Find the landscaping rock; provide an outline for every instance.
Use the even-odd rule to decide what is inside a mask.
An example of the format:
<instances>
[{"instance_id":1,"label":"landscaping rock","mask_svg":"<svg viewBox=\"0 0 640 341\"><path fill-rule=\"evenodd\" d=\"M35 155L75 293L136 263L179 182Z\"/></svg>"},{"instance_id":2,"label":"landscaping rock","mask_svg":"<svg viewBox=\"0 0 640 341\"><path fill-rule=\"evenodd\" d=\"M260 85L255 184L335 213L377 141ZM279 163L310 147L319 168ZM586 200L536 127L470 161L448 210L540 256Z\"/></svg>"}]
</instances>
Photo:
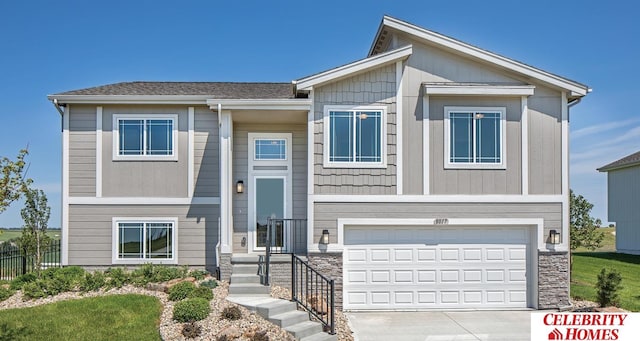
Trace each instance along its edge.
<instances>
[{"instance_id":1,"label":"landscaping rock","mask_svg":"<svg viewBox=\"0 0 640 341\"><path fill-rule=\"evenodd\" d=\"M228 340L234 340L242 335L239 329L236 327L232 325L225 328L221 331L219 332L218 336L222 338L226 338Z\"/></svg>"}]
</instances>

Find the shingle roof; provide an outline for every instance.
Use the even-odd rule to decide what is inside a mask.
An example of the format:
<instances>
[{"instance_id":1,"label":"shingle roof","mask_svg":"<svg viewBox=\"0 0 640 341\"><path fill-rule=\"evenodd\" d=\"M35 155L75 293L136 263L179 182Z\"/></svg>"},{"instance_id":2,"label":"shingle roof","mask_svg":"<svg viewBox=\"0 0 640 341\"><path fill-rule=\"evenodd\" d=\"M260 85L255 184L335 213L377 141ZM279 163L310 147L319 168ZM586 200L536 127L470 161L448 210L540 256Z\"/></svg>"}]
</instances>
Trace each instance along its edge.
<instances>
[{"instance_id":1,"label":"shingle roof","mask_svg":"<svg viewBox=\"0 0 640 341\"><path fill-rule=\"evenodd\" d=\"M134 96L139 95L143 96L147 95L151 96L158 95L194 95L211 96L212 99L285 99L294 98L292 83L227 82L154 82L136 81L134 82L123 82L64 92L53 95L54 97L58 95L95 95L99 96L104 95L130 95Z\"/></svg>"},{"instance_id":2,"label":"shingle roof","mask_svg":"<svg viewBox=\"0 0 640 341\"><path fill-rule=\"evenodd\" d=\"M616 169L636 165L640 165L640 151L633 154L627 156L597 169L597 170L601 172L605 172Z\"/></svg>"}]
</instances>

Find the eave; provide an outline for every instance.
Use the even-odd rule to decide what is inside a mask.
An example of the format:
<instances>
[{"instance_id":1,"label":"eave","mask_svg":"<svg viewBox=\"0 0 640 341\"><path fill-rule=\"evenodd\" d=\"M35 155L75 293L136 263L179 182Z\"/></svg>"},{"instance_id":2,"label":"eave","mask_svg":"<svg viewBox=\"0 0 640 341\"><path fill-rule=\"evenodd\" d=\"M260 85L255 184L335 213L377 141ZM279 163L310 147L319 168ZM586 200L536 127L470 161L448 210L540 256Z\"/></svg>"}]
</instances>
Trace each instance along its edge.
<instances>
[{"instance_id":1,"label":"eave","mask_svg":"<svg viewBox=\"0 0 640 341\"><path fill-rule=\"evenodd\" d=\"M299 111L303 111L307 112L311 107L311 99L207 99L206 104L212 109L217 110L219 105L224 109L231 110L278 110Z\"/></svg>"},{"instance_id":2,"label":"eave","mask_svg":"<svg viewBox=\"0 0 640 341\"><path fill-rule=\"evenodd\" d=\"M531 85L507 85L485 84L460 84L454 83L450 84L442 83L423 83L425 95L483 95L506 96L530 96L534 95L535 86Z\"/></svg>"},{"instance_id":3,"label":"eave","mask_svg":"<svg viewBox=\"0 0 640 341\"><path fill-rule=\"evenodd\" d=\"M196 95L48 95L47 98L52 101L57 100L60 105L71 104L177 104L200 105L205 105L210 96Z\"/></svg>"}]
</instances>

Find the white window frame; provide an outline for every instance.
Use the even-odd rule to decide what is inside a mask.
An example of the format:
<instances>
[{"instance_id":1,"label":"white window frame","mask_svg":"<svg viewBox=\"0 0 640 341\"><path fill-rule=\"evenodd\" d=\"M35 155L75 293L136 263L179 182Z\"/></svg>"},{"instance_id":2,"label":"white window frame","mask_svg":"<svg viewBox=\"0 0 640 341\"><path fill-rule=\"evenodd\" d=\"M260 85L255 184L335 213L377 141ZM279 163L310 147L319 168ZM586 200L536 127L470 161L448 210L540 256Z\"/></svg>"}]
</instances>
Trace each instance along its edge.
<instances>
[{"instance_id":1,"label":"white window frame","mask_svg":"<svg viewBox=\"0 0 640 341\"><path fill-rule=\"evenodd\" d=\"M473 107L451 106L444 106L444 169L506 169L506 107ZM500 158L501 163L480 163L472 162L468 163L454 162L450 162L450 150L451 146L450 133L450 113L473 113L475 112L494 113L500 113ZM474 131L474 147L473 149L475 154L475 128Z\"/></svg>"},{"instance_id":2,"label":"white window frame","mask_svg":"<svg viewBox=\"0 0 640 341\"><path fill-rule=\"evenodd\" d=\"M324 105L323 128L324 141L323 146L323 166L327 168L387 168L387 106L370 106L368 105L360 106ZM380 162L342 162L330 161L330 111L350 111L381 112L381 134L380 138L381 160Z\"/></svg>"},{"instance_id":3,"label":"white window frame","mask_svg":"<svg viewBox=\"0 0 640 341\"><path fill-rule=\"evenodd\" d=\"M177 249L178 242L177 238L178 222L178 217L112 217L112 264L142 264L146 263L161 264L178 264ZM119 258L119 223L168 223L172 224L171 234L172 242L172 258L161 259L147 258L141 258L137 259L129 258ZM143 241L146 241L146 226L143 233Z\"/></svg>"},{"instance_id":4,"label":"white window frame","mask_svg":"<svg viewBox=\"0 0 640 341\"><path fill-rule=\"evenodd\" d=\"M133 161L178 161L178 114L113 114L113 124L112 128L113 132L113 161ZM119 121L124 120L155 120L153 119L164 120L172 120L172 155L119 155L120 145ZM143 138L144 148L146 151L146 138Z\"/></svg>"}]
</instances>

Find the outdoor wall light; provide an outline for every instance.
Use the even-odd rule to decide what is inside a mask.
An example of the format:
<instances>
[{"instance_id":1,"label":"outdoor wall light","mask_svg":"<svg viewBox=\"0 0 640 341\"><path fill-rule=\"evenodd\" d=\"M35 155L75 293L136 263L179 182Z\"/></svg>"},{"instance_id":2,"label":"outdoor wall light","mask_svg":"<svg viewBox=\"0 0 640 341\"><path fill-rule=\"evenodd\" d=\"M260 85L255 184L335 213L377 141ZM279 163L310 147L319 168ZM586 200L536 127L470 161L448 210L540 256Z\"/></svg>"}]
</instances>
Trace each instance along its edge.
<instances>
[{"instance_id":1,"label":"outdoor wall light","mask_svg":"<svg viewBox=\"0 0 640 341\"><path fill-rule=\"evenodd\" d=\"M236 192L239 193L243 193L244 191L244 184L242 180L238 180L236 184Z\"/></svg>"},{"instance_id":2,"label":"outdoor wall light","mask_svg":"<svg viewBox=\"0 0 640 341\"><path fill-rule=\"evenodd\" d=\"M555 245L560 244L560 232L559 232L556 230L550 230L549 238L550 242L550 243Z\"/></svg>"},{"instance_id":3,"label":"outdoor wall light","mask_svg":"<svg viewBox=\"0 0 640 341\"><path fill-rule=\"evenodd\" d=\"M327 245L329 244L329 231L326 229L322 231L322 235L320 240L320 244Z\"/></svg>"}]
</instances>

